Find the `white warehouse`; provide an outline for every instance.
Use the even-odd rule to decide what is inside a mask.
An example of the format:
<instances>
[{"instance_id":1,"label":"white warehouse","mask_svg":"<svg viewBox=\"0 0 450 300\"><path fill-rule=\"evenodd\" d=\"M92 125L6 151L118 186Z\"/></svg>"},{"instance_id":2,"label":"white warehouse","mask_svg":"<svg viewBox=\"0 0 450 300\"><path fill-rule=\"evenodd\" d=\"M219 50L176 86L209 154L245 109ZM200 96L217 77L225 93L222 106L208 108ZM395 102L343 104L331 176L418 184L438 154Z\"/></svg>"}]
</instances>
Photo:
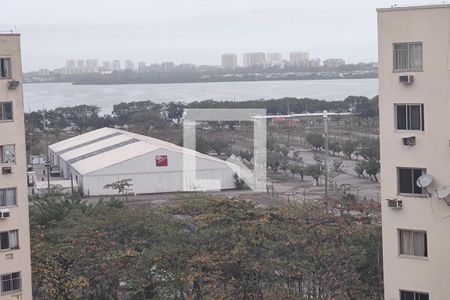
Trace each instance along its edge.
<instances>
[{"instance_id":1,"label":"white warehouse","mask_svg":"<svg viewBox=\"0 0 450 300\"><path fill-rule=\"evenodd\" d=\"M235 189L234 176L239 170L238 166L216 158L166 142L153 138L112 128L102 128L53 144L49 146L49 154L51 166L58 168L65 179L71 180L74 186L78 186L81 193L86 196L114 195L116 191L109 189L105 189L104 186L124 179L132 179L132 191L136 194L143 194L199 190L198 186L190 181L189 177L183 176L183 163L184 155L195 159L195 178L199 180L220 180L221 189ZM194 169L186 170L190 176L194 176Z\"/></svg>"}]
</instances>

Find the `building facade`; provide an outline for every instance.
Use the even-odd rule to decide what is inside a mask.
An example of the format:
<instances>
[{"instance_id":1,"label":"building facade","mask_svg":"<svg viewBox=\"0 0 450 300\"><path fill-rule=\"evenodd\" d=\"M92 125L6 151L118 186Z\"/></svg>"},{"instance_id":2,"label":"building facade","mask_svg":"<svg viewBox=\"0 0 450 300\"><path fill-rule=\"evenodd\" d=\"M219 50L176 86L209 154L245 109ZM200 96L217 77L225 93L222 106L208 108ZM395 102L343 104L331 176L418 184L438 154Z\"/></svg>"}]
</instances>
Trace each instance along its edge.
<instances>
[{"instance_id":1,"label":"building facade","mask_svg":"<svg viewBox=\"0 0 450 300\"><path fill-rule=\"evenodd\" d=\"M59 169L63 177L69 182L66 186L77 186L82 194L86 196L113 195L118 192L104 187L107 185L125 179L131 179L133 186L131 192L135 194L143 194L188 191L199 190L192 178L220 180L221 189L236 189L234 174L238 172L238 166L231 163L166 142L153 138L112 128L101 128L57 143L49 146L50 162L52 166ZM191 157L195 159L196 169L189 169L184 166L184 157Z\"/></svg>"},{"instance_id":2,"label":"building facade","mask_svg":"<svg viewBox=\"0 0 450 300\"><path fill-rule=\"evenodd\" d=\"M305 52L291 52L290 55L290 64L293 66L302 66L306 64L308 62L309 58L309 53Z\"/></svg>"},{"instance_id":3,"label":"building facade","mask_svg":"<svg viewBox=\"0 0 450 300\"><path fill-rule=\"evenodd\" d=\"M269 66L280 66L282 63L282 54L278 52L271 52L267 53L267 62Z\"/></svg>"},{"instance_id":4,"label":"building facade","mask_svg":"<svg viewBox=\"0 0 450 300\"><path fill-rule=\"evenodd\" d=\"M431 6L395 7L378 10L379 54L379 95L381 151L381 179L384 277L385 300L407 300L450 299L450 286L447 281L450 274L450 205L449 189L450 185L450 83L450 5L443 4Z\"/></svg>"},{"instance_id":5,"label":"building facade","mask_svg":"<svg viewBox=\"0 0 450 300\"><path fill-rule=\"evenodd\" d=\"M323 66L327 68L331 68L332 69L337 68L343 65L345 65L345 60L338 58L330 58L323 61Z\"/></svg>"},{"instance_id":6,"label":"building facade","mask_svg":"<svg viewBox=\"0 0 450 300\"><path fill-rule=\"evenodd\" d=\"M254 52L250 53L245 53L243 56L243 63L244 67L248 67L263 66L266 62L266 57L264 52Z\"/></svg>"},{"instance_id":7,"label":"building facade","mask_svg":"<svg viewBox=\"0 0 450 300\"><path fill-rule=\"evenodd\" d=\"M23 299L32 300L29 226L27 187L26 181L27 173L23 97L20 40L20 34L0 34L0 300L7 299Z\"/></svg>"},{"instance_id":8,"label":"building facade","mask_svg":"<svg viewBox=\"0 0 450 300\"><path fill-rule=\"evenodd\" d=\"M222 57L222 68L229 69L233 69L237 67L237 55L235 54L229 53L227 54L223 54Z\"/></svg>"}]
</instances>

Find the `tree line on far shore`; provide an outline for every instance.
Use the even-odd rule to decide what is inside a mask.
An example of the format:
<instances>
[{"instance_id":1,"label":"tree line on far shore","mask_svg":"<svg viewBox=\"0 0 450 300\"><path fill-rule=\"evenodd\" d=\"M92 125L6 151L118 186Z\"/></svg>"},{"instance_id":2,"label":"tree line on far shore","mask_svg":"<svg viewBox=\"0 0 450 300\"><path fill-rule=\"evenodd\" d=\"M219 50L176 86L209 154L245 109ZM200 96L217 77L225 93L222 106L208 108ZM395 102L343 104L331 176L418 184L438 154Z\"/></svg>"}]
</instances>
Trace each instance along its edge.
<instances>
[{"instance_id":1,"label":"tree line on far shore","mask_svg":"<svg viewBox=\"0 0 450 300\"><path fill-rule=\"evenodd\" d=\"M181 102L173 102L157 103L152 101L124 102L114 105L111 113L101 114L101 108L95 105L84 104L71 107L61 107L44 111L40 110L26 113L27 128L31 131L41 131L45 129L54 132L72 131L76 133L83 133L90 130L108 126L129 127L140 126L147 130L156 129L163 129L180 126L183 118L183 109L194 108L227 108L231 109L246 108L255 108L266 109L268 115L281 115L291 113L319 112L326 110L337 112L346 112L351 111L362 118L374 118L378 116L378 96L371 98L360 96L349 96L343 101L329 101L305 98L287 98L264 100L236 101L222 101L206 100L187 103Z\"/></svg>"}]
</instances>

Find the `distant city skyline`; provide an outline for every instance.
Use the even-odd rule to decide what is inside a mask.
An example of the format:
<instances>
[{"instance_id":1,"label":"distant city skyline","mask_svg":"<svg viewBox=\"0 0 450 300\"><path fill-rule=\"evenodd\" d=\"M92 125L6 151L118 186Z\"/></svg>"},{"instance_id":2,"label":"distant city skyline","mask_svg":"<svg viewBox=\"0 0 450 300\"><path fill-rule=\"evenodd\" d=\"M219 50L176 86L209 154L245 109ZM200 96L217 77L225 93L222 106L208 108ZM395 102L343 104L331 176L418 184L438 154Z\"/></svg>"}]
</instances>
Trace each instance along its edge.
<instances>
[{"instance_id":1,"label":"distant city skyline","mask_svg":"<svg viewBox=\"0 0 450 300\"><path fill-rule=\"evenodd\" d=\"M118 60L84 59L76 58L66 59L64 65L54 69L48 68L41 68L37 70L32 70L32 72L40 71L43 74L47 74L48 71L59 70L64 74L103 73L109 73L114 71L125 70L141 72L147 72L150 70L156 71L156 69L171 69L177 65L179 69L190 70L194 69L199 66L221 67L227 69L242 68L258 66L271 67L284 67L286 64L292 66L301 66L320 67L322 64L327 67L335 68L346 63L344 59L334 57L328 58L323 58L311 57L309 52L299 51L292 51L285 55L280 52L249 52L240 54L234 53L224 53L218 59L218 63L214 64L195 64L187 62L180 63L169 61L158 62L146 61L139 61L131 59ZM363 63L374 63L372 62L360 62Z\"/></svg>"},{"instance_id":2,"label":"distant city skyline","mask_svg":"<svg viewBox=\"0 0 450 300\"><path fill-rule=\"evenodd\" d=\"M392 6L393 2L386 0L369 0L365 1L351 0L334 1L320 0L315 1L297 0L263 1L249 0L244 2L237 0L222 2L202 0L186 1L182 0L148 1L131 0L127 1L49 0L23 0L2 2L2 11L9 11L0 20L0 30L16 29L22 34L23 70L30 71L45 68L53 69L62 66L67 58L97 57L107 61L132 59L137 62L141 61L152 62L172 61L178 63L186 62L196 64L219 65L222 53L245 53L255 51L280 52L285 56L294 48L313 53L315 57L339 57L350 63L377 61L376 18L375 8ZM402 5L411 1L399 0L395 4ZM424 3L429 1L415 0Z\"/></svg>"}]
</instances>

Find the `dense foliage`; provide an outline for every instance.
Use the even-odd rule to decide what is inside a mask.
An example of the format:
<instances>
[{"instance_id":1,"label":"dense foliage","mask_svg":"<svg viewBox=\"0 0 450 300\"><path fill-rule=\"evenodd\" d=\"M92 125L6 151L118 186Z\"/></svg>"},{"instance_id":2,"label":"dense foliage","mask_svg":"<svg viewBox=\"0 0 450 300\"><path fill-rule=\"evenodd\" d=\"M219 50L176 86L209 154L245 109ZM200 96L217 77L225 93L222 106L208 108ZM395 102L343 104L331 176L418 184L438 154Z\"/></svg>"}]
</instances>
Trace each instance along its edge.
<instances>
[{"instance_id":1,"label":"dense foliage","mask_svg":"<svg viewBox=\"0 0 450 300\"><path fill-rule=\"evenodd\" d=\"M100 107L92 105L79 105L72 107L62 107L46 111L34 111L26 114L28 129L44 129L44 125L48 130L59 131L69 128L78 133L107 126L122 126L135 127L140 131L147 132L151 129L167 129L167 127L179 125L183 117L183 110L187 108L259 108L266 109L269 115L293 113L316 112L327 110L341 112L350 110L364 118L372 118L378 116L378 97L372 98L351 96L342 101L331 101L303 98L288 98L264 100L257 100L234 102L236 101L221 101L207 100L188 103L178 102L156 103L151 101L125 102L114 105L111 114L100 115ZM233 126L232 122L229 122L228 126Z\"/></svg>"},{"instance_id":2,"label":"dense foliage","mask_svg":"<svg viewBox=\"0 0 450 300\"><path fill-rule=\"evenodd\" d=\"M80 201L64 201L57 197L45 200L46 204L37 206L31 211L32 229L33 283L36 294L43 299L117 299L125 297L132 299L379 299L381 292L380 232L379 219L372 214L374 207L344 200L331 200L264 208L244 199L212 198L199 195L181 200L171 207L152 210L143 207L129 208L116 201L88 205ZM64 218L56 218L58 209L63 211Z\"/></svg>"}]
</instances>

